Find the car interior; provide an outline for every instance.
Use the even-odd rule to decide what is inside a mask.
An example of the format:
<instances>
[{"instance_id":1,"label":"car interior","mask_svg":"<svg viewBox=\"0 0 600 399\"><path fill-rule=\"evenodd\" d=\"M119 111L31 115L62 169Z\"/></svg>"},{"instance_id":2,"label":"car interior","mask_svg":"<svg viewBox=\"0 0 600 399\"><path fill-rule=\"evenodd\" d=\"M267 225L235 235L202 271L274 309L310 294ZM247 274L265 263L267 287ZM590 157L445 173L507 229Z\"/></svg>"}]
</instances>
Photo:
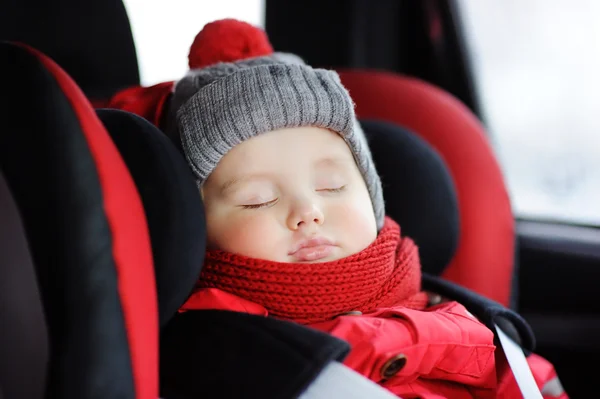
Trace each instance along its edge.
<instances>
[{"instance_id":1,"label":"car interior","mask_svg":"<svg viewBox=\"0 0 600 399\"><path fill-rule=\"evenodd\" d=\"M198 397L203 392L194 386L198 375L210 375L210 361L197 362L207 355L186 329L197 322L177 312L194 287L205 251L204 213L199 192L187 164L173 143L155 124L131 113L107 108L111 97L122 89L164 83L144 80L139 39L135 25L134 4L118 0L62 1L6 0L0 17L3 128L0 134L0 280L0 398L158 398ZM559 162L539 163L548 156L545 131L527 131L527 158L514 175L506 150L500 151L503 131L493 121L518 117L506 107L491 110L493 93L486 91L473 37L474 15L483 15L487 8L467 0L353 0L342 3L329 0L293 2L257 1L262 25L276 50L297 54L310 65L337 70L353 99L383 181L387 210L419 246L425 275L424 288L467 300L475 295L512 322L512 336L526 352L533 351L552 362L569 397L583 397L594 388L594 358L600 356L600 307L594 299L600 276L600 201L598 170L570 168L587 154L600 155L600 139L590 140L567 162L568 180L561 198L576 192L576 179L585 179L596 191L583 192L586 198L572 212L565 199L550 212L542 200L530 195L531 209L515 205L524 203L514 176L528 176L537 165L544 165L553 188L565 179ZM572 107L585 107L595 85L568 86L579 101L566 101L554 112L537 111L532 86L512 84L504 94L521 112L550 118L557 114L573 115ZM543 29L539 1L506 2L500 20L521 12L531 16L525 23L532 33ZM181 12L176 2L146 2L144 8L173 9L172 14L158 12L153 20L164 36ZM556 14L571 11L573 19L600 9L586 8L582 4L551 2ZM227 17L246 18L230 8L206 13L190 31L199 31L207 21ZM573 64L600 61L600 43L592 39ZM468 309L493 329L498 320ZM575 136L565 115L564 136ZM208 11L216 2L205 1L197 4ZM560 49L575 45L566 41L552 44ZM194 36L178 38L189 48ZM559 91L561 76L551 76ZM222 397L237 397L233 390ZM293 397L292 391L278 397Z\"/></svg>"}]
</instances>

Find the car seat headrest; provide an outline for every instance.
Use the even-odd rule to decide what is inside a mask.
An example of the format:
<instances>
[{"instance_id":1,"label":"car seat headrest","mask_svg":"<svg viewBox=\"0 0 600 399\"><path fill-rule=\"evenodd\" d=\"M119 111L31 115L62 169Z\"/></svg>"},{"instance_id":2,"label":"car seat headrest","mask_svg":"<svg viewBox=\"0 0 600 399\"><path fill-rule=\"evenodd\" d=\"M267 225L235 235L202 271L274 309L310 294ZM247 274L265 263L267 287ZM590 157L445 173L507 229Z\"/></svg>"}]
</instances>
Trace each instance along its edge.
<instances>
[{"instance_id":1,"label":"car seat headrest","mask_svg":"<svg viewBox=\"0 0 600 399\"><path fill-rule=\"evenodd\" d=\"M60 65L82 89L89 98L108 99L116 91L125 87L138 85L140 80L137 57L133 37L125 7L122 0L99 0L82 3L78 0L65 0L48 2L43 0L3 0L0 16L0 40L25 43L41 51Z\"/></svg>"},{"instance_id":2,"label":"car seat headrest","mask_svg":"<svg viewBox=\"0 0 600 399\"><path fill-rule=\"evenodd\" d=\"M82 92L64 71L46 56L28 47L0 42L0 59L4 60L0 80L3 90L0 107L3 132L0 136L0 166L20 213L34 264L47 323L50 349L47 391L48 397L73 398L112 397L135 398L156 398L158 394L158 323L154 274L150 241L143 208L131 176L109 136Z\"/></svg>"},{"instance_id":3,"label":"car seat headrest","mask_svg":"<svg viewBox=\"0 0 600 399\"><path fill-rule=\"evenodd\" d=\"M41 399L45 398L46 368L49 354L47 329L38 285L23 227L16 205L3 176L0 171L0 265L0 335L0 392L8 398L22 398Z\"/></svg>"},{"instance_id":4,"label":"car seat headrest","mask_svg":"<svg viewBox=\"0 0 600 399\"><path fill-rule=\"evenodd\" d=\"M134 180L143 203L150 232L153 250L159 307L160 324L164 326L183 304L191 293L200 273L205 251L205 220L200 192L188 164L174 145L160 130L145 119L124 111L104 109L96 112L107 129L127 165Z\"/></svg>"},{"instance_id":5,"label":"car seat headrest","mask_svg":"<svg viewBox=\"0 0 600 399\"><path fill-rule=\"evenodd\" d=\"M417 79L381 71L357 70L340 71L340 77L356 104L356 111L359 118L387 121L409 129L423 139L438 152L446 164L457 193L460 222L460 231L456 252L443 277L507 306L511 295L515 249L515 224L509 198L500 167L481 123L473 113L455 97L437 87Z\"/></svg>"},{"instance_id":6,"label":"car seat headrest","mask_svg":"<svg viewBox=\"0 0 600 399\"><path fill-rule=\"evenodd\" d=\"M376 166L382 181L387 214L399 223L403 235L411 237L418 245L423 271L432 274L440 274L450 262L455 253L459 235L459 216L456 192L450 175L444 162L434 149L414 133L391 123L371 120L360 122L367 137Z\"/></svg>"}]
</instances>

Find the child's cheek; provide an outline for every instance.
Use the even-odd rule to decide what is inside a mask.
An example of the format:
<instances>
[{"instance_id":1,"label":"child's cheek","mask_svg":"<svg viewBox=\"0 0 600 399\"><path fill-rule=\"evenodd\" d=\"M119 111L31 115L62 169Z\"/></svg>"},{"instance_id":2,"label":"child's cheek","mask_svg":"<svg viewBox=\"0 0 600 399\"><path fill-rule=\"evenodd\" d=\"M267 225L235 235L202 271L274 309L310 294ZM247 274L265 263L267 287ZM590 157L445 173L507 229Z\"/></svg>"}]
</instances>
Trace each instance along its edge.
<instances>
[{"instance_id":1,"label":"child's cheek","mask_svg":"<svg viewBox=\"0 0 600 399\"><path fill-rule=\"evenodd\" d=\"M246 256L256 258L268 259L273 257L271 251L272 243L277 241L277 237L274 237L273 229L269 220L263 212L256 210L246 210L237 214L231 214L224 218L218 221L214 220L208 222L209 227L212 221L213 228L209 228L209 242L219 249Z\"/></svg>"}]
</instances>

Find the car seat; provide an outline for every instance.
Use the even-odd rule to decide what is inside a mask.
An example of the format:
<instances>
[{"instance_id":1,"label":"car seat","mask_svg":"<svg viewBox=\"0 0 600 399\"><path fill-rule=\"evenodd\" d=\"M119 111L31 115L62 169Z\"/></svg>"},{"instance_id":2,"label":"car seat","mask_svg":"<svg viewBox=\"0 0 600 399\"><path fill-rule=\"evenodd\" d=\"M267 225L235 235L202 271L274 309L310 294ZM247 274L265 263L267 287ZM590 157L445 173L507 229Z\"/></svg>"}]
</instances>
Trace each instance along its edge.
<instances>
[{"instance_id":1,"label":"car seat","mask_svg":"<svg viewBox=\"0 0 600 399\"><path fill-rule=\"evenodd\" d=\"M441 89L420 80L385 72L361 70L340 70L341 80L348 89L356 104L358 118L387 121L405 127L426 141L440 155L447 167L456 190L459 219L458 244L456 250L444 272L444 277L506 306L513 305L515 297L513 277L515 261L515 226L507 190L498 164L481 123L460 101Z\"/></svg>"},{"instance_id":2,"label":"car seat","mask_svg":"<svg viewBox=\"0 0 600 399\"><path fill-rule=\"evenodd\" d=\"M2 191L8 206L1 208L3 228L13 229L3 245L2 265L3 283L12 285L3 295L19 294L17 297L3 298L3 318L2 362L0 391L8 397L97 398L156 398L158 394L158 325L154 274L151 247L143 208L134 184L117 150L84 95L65 72L46 56L29 47L0 42L2 93L0 110L4 127L0 139L0 168L6 183Z\"/></svg>"},{"instance_id":3,"label":"car seat","mask_svg":"<svg viewBox=\"0 0 600 399\"><path fill-rule=\"evenodd\" d=\"M454 184L443 159L421 138L408 130L380 121L362 121L372 152L383 182L388 213L400 222L404 234L411 236L418 243L423 260L423 268L428 273L423 280L424 287L465 303L471 311L495 331L497 323L528 351L533 349L533 337L527 324L516 314L496 303L458 286L449 283L436 277L448 264L456 250L459 225L458 201ZM214 356L214 347L223 344L217 337L229 334L236 324L218 319L222 312L210 312L187 314L176 315L174 321L164 329L161 366L161 382L165 394L179 396L184 392L192 398L212 391L227 396L223 389L232 397L241 392L239 376L234 383L221 380L219 372L227 368L232 359L227 356ZM261 347L246 345L232 341L228 344L234 346L238 367L249 360L264 357L264 341ZM248 319L239 328L248 336L253 336L264 319L249 318L245 315L237 315ZM149 122L138 118L138 125L144 122L148 133L130 142L132 149L137 142L158 132ZM264 394L265 387L274 385L262 380L253 382L245 388ZM209 321L218 328L210 331L203 329L201 323ZM114 117L127 114L114 111L99 111L99 115L112 112ZM123 131L136 131L133 127L120 123ZM203 384L197 383L199 374L206 378ZM231 348L220 348L222 354L230 352ZM211 358L212 362L202 362L198 360ZM284 386L289 387L293 385L283 380ZM270 375L269 380L277 379ZM282 348L281 353L288 352Z\"/></svg>"}]
</instances>

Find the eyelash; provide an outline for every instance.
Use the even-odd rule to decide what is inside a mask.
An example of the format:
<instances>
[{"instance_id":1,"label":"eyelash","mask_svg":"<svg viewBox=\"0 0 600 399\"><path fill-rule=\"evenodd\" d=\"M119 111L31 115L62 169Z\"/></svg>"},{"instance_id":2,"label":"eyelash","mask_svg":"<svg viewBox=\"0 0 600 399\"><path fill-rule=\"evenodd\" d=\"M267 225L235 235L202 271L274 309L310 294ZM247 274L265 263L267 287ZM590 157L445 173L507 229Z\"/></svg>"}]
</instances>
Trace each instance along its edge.
<instances>
[{"instance_id":1,"label":"eyelash","mask_svg":"<svg viewBox=\"0 0 600 399\"><path fill-rule=\"evenodd\" d=\"M259 204L246 205L242 205L242 208L247 209L258 209L268 207L274 205L278 200L279 199L274 199L274 200L267 202ZM346 189L346 185L343 185L342 187L336 188L318 190L316 191L323 192L338 193L343 191Z\"/></svg>"},{"instance_id":2,"label":"eyelash","mask_svg":"<svg viewBox=\"0 0 600 399\"><path fill-rule=\"evenodd\" d=\"M319 190L317 190L322 192L322 191L334 193L338 193L344 191L346 189L346 185L344 185L338 188L325 189Z\"/></svg>"},{"instance_id":3,"label":"eyelash","mask_svg":"<svg viewBox=\"0 0 600 399\"><path fill-rule=\"evenodd\" d=\"M274 199L274 200L264 203L259 204L247 205L242 205L242 208L247 209L258 209L274 205L278 200L279 199Z\"/></svg>"}]
</instances>

